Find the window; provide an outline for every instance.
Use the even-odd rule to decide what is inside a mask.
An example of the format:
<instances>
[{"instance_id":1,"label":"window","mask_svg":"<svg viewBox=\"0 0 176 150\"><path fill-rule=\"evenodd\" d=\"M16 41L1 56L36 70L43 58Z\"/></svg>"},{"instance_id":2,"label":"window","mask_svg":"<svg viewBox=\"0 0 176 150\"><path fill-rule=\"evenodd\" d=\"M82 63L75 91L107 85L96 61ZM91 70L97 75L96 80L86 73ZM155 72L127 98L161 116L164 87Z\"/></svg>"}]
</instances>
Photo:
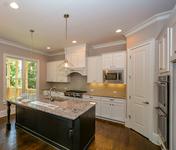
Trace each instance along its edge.
<instances>
[{"instance_id":1,"label":"window","mask_svg":"<svg viewBox=\"0 0 176 150\"><path fill-rule=\"evenodd\" d=\"M5 94L5 98L9 99L18 97L25 93L25 94L34 96L35 94L36 96L38 91L37 88L38 83L37 85L38 80L37 76L38 70L38 62L34 60L31 60L12 57L7 57L5 58L6 64L6 69Z\"/></svg>"}]
</instances>

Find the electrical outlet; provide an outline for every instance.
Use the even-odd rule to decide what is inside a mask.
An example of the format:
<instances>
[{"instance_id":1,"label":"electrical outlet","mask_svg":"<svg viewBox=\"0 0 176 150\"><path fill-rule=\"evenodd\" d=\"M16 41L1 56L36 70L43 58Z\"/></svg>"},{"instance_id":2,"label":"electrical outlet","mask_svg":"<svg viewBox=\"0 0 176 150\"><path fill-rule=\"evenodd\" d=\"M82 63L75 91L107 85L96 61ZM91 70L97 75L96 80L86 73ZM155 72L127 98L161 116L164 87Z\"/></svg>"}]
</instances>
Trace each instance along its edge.
<instances>
[{"instance_id":1,"label":"electrical outlet","mask_svg":"<svg viewBox=\"0 0 176 150\"><path fill-rule=\"evenodd\" d=\"M94 92L94 89L90 89L91 92Z\"/></svg>"}]
</instances>

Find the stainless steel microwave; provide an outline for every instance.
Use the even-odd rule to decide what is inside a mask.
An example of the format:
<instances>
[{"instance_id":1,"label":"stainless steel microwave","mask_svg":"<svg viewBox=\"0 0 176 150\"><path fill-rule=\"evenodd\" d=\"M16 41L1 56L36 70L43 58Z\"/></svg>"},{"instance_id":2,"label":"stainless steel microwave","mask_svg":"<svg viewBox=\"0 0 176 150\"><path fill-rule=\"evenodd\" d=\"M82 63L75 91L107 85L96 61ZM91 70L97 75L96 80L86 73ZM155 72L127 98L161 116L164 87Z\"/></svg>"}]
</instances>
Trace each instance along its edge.
<instances>
[{"instance_id":1,"label":"stainless steel microwave","mask_svg":"<svg viewBox=\"0 0 176 150\"><path fill-rule=\"evenodd\" d=\"M103 70L103 79L104 83L124 83L124 70Z\"/></svg>"}]
</instances>

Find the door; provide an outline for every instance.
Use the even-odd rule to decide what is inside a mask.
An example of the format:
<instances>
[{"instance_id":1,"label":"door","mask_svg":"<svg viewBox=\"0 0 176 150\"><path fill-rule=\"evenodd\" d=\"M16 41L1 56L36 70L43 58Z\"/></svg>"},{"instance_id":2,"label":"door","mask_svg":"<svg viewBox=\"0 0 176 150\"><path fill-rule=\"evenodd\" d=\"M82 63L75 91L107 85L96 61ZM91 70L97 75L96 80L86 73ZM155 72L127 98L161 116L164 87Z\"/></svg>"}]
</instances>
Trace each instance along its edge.
<instances>
[{"instance_id":1,"label":"door","mask_svg":"<svg viewBox=\"0 0 176 150\"><path fill-rule=\"evenodd\" d=\"M129 92L130 110L130 114L129 116L130 120L131 128L138 132L147 137L149 137L149 129L150 124L149 122L153 119L151 111L152 111L151 100L151 90L153 86L152 83L152 75L153 77L152 71L150 67L153 66L152 61L151 49L150 44L149 44L134 49L129 52L129 86Z\"/></svg>"},{"instance_id":2,"label":"door","mask_svg":"<svg viewBox=\"0 0 176 150\"><path fill-rule=\"evenodd\" d=\"M33 60L23 59L25 58L19 58L11 56L6 56L5 59L5 79L7 79L3 82L5 83L4 90L4 98L8 99L15 98L16 98L23 95L24 94L30 96L36 96L38 93L38 62Z\"/></svg>"}]
</instances>

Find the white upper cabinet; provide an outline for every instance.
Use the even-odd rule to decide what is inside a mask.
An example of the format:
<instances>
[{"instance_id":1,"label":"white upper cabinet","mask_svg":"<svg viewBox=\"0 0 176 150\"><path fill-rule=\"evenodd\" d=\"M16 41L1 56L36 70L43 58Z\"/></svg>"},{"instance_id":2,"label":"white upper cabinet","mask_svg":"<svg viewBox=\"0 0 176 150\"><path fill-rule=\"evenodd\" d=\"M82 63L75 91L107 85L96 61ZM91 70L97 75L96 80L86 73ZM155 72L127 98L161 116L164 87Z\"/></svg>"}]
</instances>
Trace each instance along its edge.
<instances>
[{"instance_id":1,"label":"white upper cabinet","mask_svg":"<svg viewBox=\"0 0 176 150\"><path fill-rule=\"evenodd\" d=\"M175 60L176 58L176 22L175 24L171 26L170 31L170 46L171 54L170 57L171 55L171 60Z\"/></svg>"},{"instance_id":2,"label":"white upper cabinet","mask_svg":"<svg viewBox=\"0 0 176 150\"><path fill-rule=\"evenodd\" d=\"M102 56L102 63L103 69L122 69L126 67L126 51L119 51L119 52L104 54Z\"/></svg>"},{"instance_id":3,"label":"white upper cabinet","mask_svg":"<svg viewBox=\"0 0 176 150\"><path fill-rule=\"evenodd\" d=\"M169 41L170 39L169 37L170 33L169 28L163 32L159 38L158 43L159 59L159 71L160 73L164 73L169 71L169 59L170 45Z\"/></svg>"},{"instance_id":4,"label":"white upper cabinet","mask_svg":"<svg viewBox=\"0 0 176 150\"><path fill-rule=\"evenodd\" d=\"M56 62L54 61L52 62L48 62L47 65L47 82L55 82L56 80Z\"/></svg>"},{"instance_id":5,"label":"white upper cabinet","mask_svg":"<svg viewBox=\"0 0 176 150\"><path fill-rule=\"evenodd\" d=\"M76 68L85 68L86 66L86 44L82 44L84 45L73 46L75 47L70 47L65 49L65 57L68 61L70 65L69 67L73 69Z\"/></svg>"},{"instance_id":6,"label":"white upper cabinet","mask_svg":"<svg viewBox=\"0 0 176 150\"><path fill-rule=\"evenodd\" d=\"M92 57L88 57L87 62L87 82L89 83L93 82L102 83L103 81L103 76L102 72L103 74L102 67L102 61L101 56L96 56Z\"/></svg>"},{"instance_id":7,"label":"white upper cabinet","mask_svg":"<svg viewBox=\"0 0 176 150\"><path fill-rule=\"evenodd\" d=\"M64 67L64 61L55 61L51 62L48 62L47 65L47 82L69 82L69 79L67 75L67 71Z\"/></svg>"}]
</instances>

